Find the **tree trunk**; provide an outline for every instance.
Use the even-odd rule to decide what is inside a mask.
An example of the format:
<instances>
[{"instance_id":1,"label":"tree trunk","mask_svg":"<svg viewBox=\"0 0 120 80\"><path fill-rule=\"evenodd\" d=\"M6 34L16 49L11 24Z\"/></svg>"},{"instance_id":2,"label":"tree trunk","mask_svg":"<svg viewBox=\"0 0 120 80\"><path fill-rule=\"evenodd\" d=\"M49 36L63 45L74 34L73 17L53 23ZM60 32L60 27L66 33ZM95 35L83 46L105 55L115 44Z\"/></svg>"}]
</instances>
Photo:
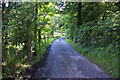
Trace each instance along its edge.
<instances>
[{"instance_id":1,"label":"tree trunk","mask_svg":"<svg viewBox=\"0 0 120 80\"><path fill-rule=\"evenodd\" d=\"M120 62L120 53L118 55L118 78L120 78L120 64L119 66ZM117 31L118 36L120 36L120 27L119 26L119 31ZM116 4L118 4L119 10L120 12L120 1ZM118 39L118 45L120 45L120 37ZM118 48L120 52L120 46Z\"/></svg>"},{"instance_id":2,"label":"tree trunk","mask_svg":"<svg viewBox=\"0 0 120 80\"><path fill-rule=\"evenodd\" d=\"M81 24L81 2L79 2L78 5L78 9L77 22L77 28L78 26L78 29Z\"/></svg>"},{"instance_id":3,"label":"tree trunk","mask_svg":"<svg viewBox=\"0 0 120 80\"><path fill-rule=\"evenodd\" d=\"M49 32L47 35L47 42L49 39Z\"/></svg>"},{"instance_id":4,"label":"tree trunk","mask_svg":"<svg viewBox=\"0 0 120 80\"><path fill-rule=\"evenodd\" d=\"M10 1L7 9L7 11L5 11L5 3L3 1L2 6L2 21L6 21L8 23L3 24L2 33L2 43L3 47L2 48L2 52L3 56L2 57L3 59L1 60L6 61L7 57L7 48L6 48L8 44L7 37L8 37L8 33L4 32L4 30L8 27L9 19L4 16L4 14L9 14L10 9L11 11L12 5L11 7L11 3Z\"/></svg>"},{"instance_id":5,"label":"tree trunk","mask_svg":"<svg viewBox=\"0 0 120 80\"><path fill-rule=\"evenodd\" d=\"M54 39L54 28L52 28L51 34Z\"/></svg>"},{"instance_id":6,"label":"tree trunk","mask_svg":"<svg viewBox=\"0 0 120 80\"><path fill-rule=\"evenodd\" d=\"M78 10L77 8L78 12L76 24L76 30L75 28L76 32L75 30L75 36L74 34L75 38L75 43L79 42L78 41L78 34L79 36L78 32L81 24L81 2L79 2L78 5Z\"/></svg>"},{"instance_id":7,"label":"tree trunk","mask_svg":"<svg viewBox=\"0 0 120 80\"><path fill-rule=\"evenodd\" d=\"M46 43L46 36L44 34L44 43Z\"/></svg>"},{"instance_id":8,"label":"tree trunk","mask_svg":"<svg viewBox=\"0 0 120 80\"><path fill-rule=\"evenodd\" d=\"M41 37L41 29L39 29L39 34L38 32L39 37L38 35L39 41L38 39L39 45L39 49L40 51L40 47Z\"/></svg>"},{"instance_id":9,"label":"tree trunk","mask_svg":"<svg viewBox=\"0 0 120 80\"><path fill-rule=\"evenodd\" d=\"M106 16L106 12L104 12L103 15L102 20L105 20Z\"/></svg>"},{"instance_id":10,"label":"tree trunk","mask_svg":"<svg viewBox=\"0 0 120 80\"><path fill-rule=\"evenodd\" d=\"M37 20L38 8L38 4L36 2L35 6L36 4L35 11L35 16L34 21L35 21L34 34L34 52L35 50L34 55L37 56Z\"/></svg>"},{"instance_id":11,"label":"tree trunk","mask_svg":"<svg viewBox=\"0 0 120 80\"><path fill-rule=\"evenodd\" d=\"M32 39L33 38L29 37L28 44L28 61L32 61Z\"/></svg>"}]
</instances>

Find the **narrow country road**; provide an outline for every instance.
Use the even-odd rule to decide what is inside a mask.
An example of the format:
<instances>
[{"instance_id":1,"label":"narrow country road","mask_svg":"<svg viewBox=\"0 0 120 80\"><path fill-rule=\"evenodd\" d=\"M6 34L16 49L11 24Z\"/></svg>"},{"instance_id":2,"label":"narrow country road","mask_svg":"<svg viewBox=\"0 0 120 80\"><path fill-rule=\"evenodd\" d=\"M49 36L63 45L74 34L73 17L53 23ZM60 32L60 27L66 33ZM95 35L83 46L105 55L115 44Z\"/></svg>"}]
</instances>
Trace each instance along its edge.
<instances>
[{"instance_id":1,"label":"narrow country road","mask_svg":"<svg viewBox=\"0 0 120 80\"><path fill-rule=\"evenodd\" d=\"M88 59L84 57L79 53L74 50L70 45L70 44L66 42L63 38L62 36L61 38L60 38L56 40L52 43L48 57L46 62L44 66L41 68L37 70L36 71L33 77L34 78L45 78L43 77L52 78L108 78L110 77L106 74L100 69L95 65L91 63Z\"/></svg>"}]
</instances>

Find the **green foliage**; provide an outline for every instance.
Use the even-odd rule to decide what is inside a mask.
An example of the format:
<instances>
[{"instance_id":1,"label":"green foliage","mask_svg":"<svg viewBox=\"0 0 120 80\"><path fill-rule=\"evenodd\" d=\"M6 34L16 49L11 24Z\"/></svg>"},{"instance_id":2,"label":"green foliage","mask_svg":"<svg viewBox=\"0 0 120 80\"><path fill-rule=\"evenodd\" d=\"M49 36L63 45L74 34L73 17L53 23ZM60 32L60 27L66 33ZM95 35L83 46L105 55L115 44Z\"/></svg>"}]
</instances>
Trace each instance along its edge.
<instances>
[{"instance_id":1,"label":"green foliage","mask_svg":"<svg viewBox=\"0 0 120 80\"><path fill-rule=\"evenodd\" d=\"M51 20L51 16L55 16L54 15L52 11L54 11L53 4L55 3L25 3L23 2L19 3L9 2L8 4L8 8L6 5L8 3L4 3L3 1L2 5L4 6L3 8L3 12L2 29L2 51L3 55L2 56L3 60L2 64L3 68L3 78L14 77L12 78L16 77L15 74L22 71L27 67L29 67L38 62L46 50L46 48L50 46L50 45L54 39L50 39L50 37L52 37L50 33L51 33L52 30L50 26L49 28L50 23L47 23ZM38 52L38 56L35 56L33 55L35 46L33 45L37 44L33 41L35 38L36 35L36 40L38 44L37 48ZM35 10L37 4L38 6L37 23L36 22L36 18L35 14L36 14ZM46 33L48 37L43 40L42 38L41 40L42 35L46 35ZM36 26L34 25L38 24L37 25L37 28L35 28ZM40 46L39 48L39 44L40 42ZM36 32L36 33L34 32L35 30ZM46 43L45 41L46 39ZM30 55L32 56L29 56Z\"/></svg>"},{"instance_id":2,"label":"green foliage","mask_svg":"<svg viewBox=\"0 0 120 80\"><path fill-rule=\"evenodd\" d=\"M9 54L7 59L8 59L9 62L7 63L2 63L5 64L4 66L3 64L3 72L5 72L1 75L5 78L10 77L12 77L10 76L15 77L14 75L17 73L20 74L21 71L22 73L22 71L26 69L24 68L29 68L33 66L31 65L33 65L40 61L40 58L42 58L44 53L45 53L46 50L55 39L53 38L49 39L46 43L46 44L41 42L41 49L38 54L38 56L34 56L33 55L32 60L30 63L27 59L27 57L25 53L27 52L25 51L19 51L17 56L13 56L15 55L11 53L12 54ZM11 49L11 52L15 51L14 50L13 51L11 47L10 51Z\"/></svg>"},{"instance_id":3,"label":"green foliage","mask_svg":"<svg viewBox=\"0 0 120 80\"><path fill-rule=\"evenodd\" d=\"M54 40L61 37L61 35L57 35L55 38L51 38L54 37L54 32L61 33L71 40L67 40L75 49L91 59L96 63L97 63L103 67L106 71L110 73L112 77L116 77L117 73L115 72L117 66L115 65L115 69L113 69L113 66L109 66L112 65L111 60L114 60L113 64L118 64L114 61L116 61L116 57L119 53L120 28L120 23L119 25L120 19L120 14L119 7L117 2L111 3L113 2L107 3L104 2L100 3L91 3L93 2L87 3L81 2L81 4L77 3L79 2L74 3L70 2L63 3L63 2L54 3L50 2L36 3L25 3L23 2L19 3L9 2L7 8L6 3L2 3L3 8L2 19L2 56L3 76L4 78L11 77L15 77L14 74L19 73L25 69L25 66L29 67L39 61L46 49L53 41ZM34 51L35 53L36 51L38 55L37 56L33 56ZM80 25L79 27L78 25L78 21ZM37 51L36 50L36 44L37 46ZM72 43L74 42L72 41L76 42L78 43ZM59 8L63 7L63 9ZM28 55L32 55L31 57Z\"/></svg>"},{"instance_id":4,"label":"green foliage","mask_svg":"<svg viewBox=\"0 0 120 80\"><path fill-rule=\"evenodd\" d=\"M97 22L95 21L89 22L81 26L81 29L79 31L80 37L79 35L79 40L80 44L84 44L86 47L86 45L89 46L93 45L91 46L95 47L100 47L98 46L103 47L104 47L108 45L112 42L113 43L115 48L117 48L118 44L117 46L118 37L119 39L118 35L119 36L118 32L119 28L118 25L119 27L119 20L118 16L120 16L120 15L117 11L116 13L113 13L109 14L109 18L108 16L107 19L105 21L99 20ZM111 20L114 20L112 23Z\"/></svg>"},{"instance_id":5,"label":"green foliage","mask_svg":"<svg viewBox=\"0 0 120 80\"><path fill-rule=\"evenodd\" d=\"M117 77L118 75L118 63L117 58L118 60L119 49L120 29L119 25L120 27L119 21L120 23L120 14L119 7L115 4L120 4L118 3L82 3L81 14L81 26L76 26L77 19L74 19L76 18L72 16L75 15L76 15L75 9L70 12L68 12L69 15L65 16L63 18L67 23L65 24L66 30L66 35L67 39L65 39L72 47L83 55L89 58L90 60L98 65L107 72L112 76L110 77ZM76 4L71 4L71 5L75 5ZM76 7L78 5L74 6ZM74 14L72 15L69 14ZM73 20L68 20L71 19ZM100 7L97 7L98 6Z\"/></svg>"},{"instance_id":6,"label":"green foliage","mask_svg":"<svg viewBox=\"0 0 120 80\"><path fill-rule=\"evenodd\" d=\"M56 36L55 39L62 37L63 36Z\"/></svg>"}]
</instances>

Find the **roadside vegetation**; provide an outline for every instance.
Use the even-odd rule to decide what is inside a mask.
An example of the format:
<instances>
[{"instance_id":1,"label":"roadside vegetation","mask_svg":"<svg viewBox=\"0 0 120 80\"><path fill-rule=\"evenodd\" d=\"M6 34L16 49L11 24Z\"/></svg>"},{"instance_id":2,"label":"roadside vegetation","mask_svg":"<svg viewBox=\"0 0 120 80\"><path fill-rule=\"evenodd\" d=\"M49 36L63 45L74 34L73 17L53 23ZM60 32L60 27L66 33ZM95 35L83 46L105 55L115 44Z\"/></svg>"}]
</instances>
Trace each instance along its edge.
<instances>
[{"instance_id":1,"label":"roadside vegetation","mask_svg":"<svg viewBox=\"0 0 120 80\"><path fill-rule=\"evenodd\" d=\"M69 11L70 14L61 16L62 18L61 24L65 22L66 28L65 26L66 32L66 38L65 40L73 46L73 48L77 50L80 53L85 56L93 62L95 63L109 74L111 75L109 76L116 78L118 77L120 72L119 65L120 65L119 61L120 57L119 58L120 48L120 29L119 25L120 27L119 21L120 23L120 2L110 3L112 2L106 3L86 3L79 2L78 4L74 3L73 3L69 5L66 6L70 6L71 5L72 7ZM75 16L77 17L74 17Z\"/></svg>"},{"instance_id":2,"label":"roadside vegetation","mask_svg":"<svg viewBox=\"0 0 120 80\"><path fill-rule=\"evenodd\" d=\"M8 77L14 78L18 76L20 77L18 78L22 78L22 75L27 73L24 71L27 71L24 69L28 69L32 68L32 66L39 62L43 56L43 55L52 42L56 39L53 38L49 39L46 43L45 45L45 43L41 43L41 47L42 47L40 51L38 52L37 56L33 56L31 61L28 61L28 59L26 55L25 56L26 52L24 51L19 51L23 54L22 55L14 56L16 57L10 56L8 57L12 57L14 58L9 58L9 62L7 64L5 63L1 64L3 65L3 70L1 70L5 73L1 74L4 76L3 77L9 78ZM21 72L25 72L25 73L21 73ZM25 58L22 58L23 57Z\"/></svg>"},{"instance_id":3,"label":"roadside vegetation","mask_svg":"<svg viewBox=\"0 0 120 80\"><path fill-rule=\"evenodd\" d=\"M119 60L118 56L120 52L120 19L120 2L108 2L110 3L102 2L95 2L97 3L89 2L40 2L36 3L22 2L19 3L15 2L3 2L2 5L2 77L5 78L11 77L13 78L17 77L19 78L21 74L20 73L24 71L25 68L28 68L39 62L41 58L42 58L44 53L54 40L60 37L65 35L66 39L65 40L69 43L79 52L83 55L87 57L93 62L97 64L101 67L113 77L117 77L118 76L120 72L118 69Z\"/></svg>"},{"instance_id":4,"label":"roadside vegetation","mask_svg":"<svg viewBox=\"0 0 120 80\"><path fill-rule=\"evenodd\" d=\"M116 55L115 57L114 53L108 52L108 49L112 48L110 47L112 46L107 46L109 47L102 49L104 48L92 48L88 47L90 48L85 48L78 44L73 42L73 41L69 39L65 39L65 41L66 41L77 51L81 54L86 57L93 63L94 63L99 67L107 74L111 76L113 78L117 78L118 76L118 56ZM110 50L113 51L115 50Z\"/></svg>"},{"instance_id":5,"label":"roadside vegetation","mask_svg":"<svg viewBox=\"0 0 120 80\"><path fill-rule=\"evenodd\" d=\"M85 56L93 62L95 63L104 70L110 75L115 78L116 77L118 77L118 69L119 52L118 38L120 38L119 33L116 31L120 30L119 27L120 25L118 24L120 19L120 13L118 10L117 12L113 12L109 13L108 17L106 17L106 19L104 21L100 20L96 20L97 22L96 24L95 21L92 21L82 25L79 32L78 33L80 34L79 41L77 42L74 41L66 38L65 40L69 43L70 43L72 47L80 53ZM112 23L111 25L111 21L112 19Z\"/></svg>"},{"instance_id":6,"label":"roadside vegetation","mask_svg":"<svg viewBox=\"0 0 120 80\"><path fill-rule=\"evenodd\" d=\"M30 68L35 64L39 62L43 56L43 55L47 49L51 44L54 40L62 36L63 35L57 35L62 33L58 30L56 29L59 29L59 24L58 27L55 20L60 16L56 13L55 12L55 8L52 6L56 4L54 3L49 2L47 3L28 3L20 2L22 3L10 2L3 2L2 5L2 77L5 78L20 78L22 77L22 73L24 73L25 69L29 69ZM55 31L57 33L54 35ZM57 28L56 27L57 25Z\"/></svg>"}]
</instances>

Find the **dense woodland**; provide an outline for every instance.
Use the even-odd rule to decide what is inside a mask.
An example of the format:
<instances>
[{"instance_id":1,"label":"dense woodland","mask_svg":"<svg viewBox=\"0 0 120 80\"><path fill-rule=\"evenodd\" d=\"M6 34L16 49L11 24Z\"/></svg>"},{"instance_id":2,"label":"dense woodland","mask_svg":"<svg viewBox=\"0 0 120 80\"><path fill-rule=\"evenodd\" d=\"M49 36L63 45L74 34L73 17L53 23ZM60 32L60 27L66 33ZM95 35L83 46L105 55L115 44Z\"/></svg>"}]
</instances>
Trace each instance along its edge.
<instances>
[{"instance_id":1,"label":"dense woodland","mask_svg":"<svg viewBox=\"0 0 120 80\"><path fill-rule=\"evenodd\" d=\"M43 54L54 40L60 37L65 35L66 39L65 40L69 43L79 52L83 55L87 57L97 64L101 66L105 71L111 75L111 77L117 77L118 75L118 59L120 48L120 2L95 2L97 3L91 2L53 2L41 2L37 3L19 2L21 3L13 2L4 3L4 1L2 4L2 68L3 76L4 78L11 77L21 77L21 72L39 62L42 57L43 59Z\"/></svg>"}]
</instances>

